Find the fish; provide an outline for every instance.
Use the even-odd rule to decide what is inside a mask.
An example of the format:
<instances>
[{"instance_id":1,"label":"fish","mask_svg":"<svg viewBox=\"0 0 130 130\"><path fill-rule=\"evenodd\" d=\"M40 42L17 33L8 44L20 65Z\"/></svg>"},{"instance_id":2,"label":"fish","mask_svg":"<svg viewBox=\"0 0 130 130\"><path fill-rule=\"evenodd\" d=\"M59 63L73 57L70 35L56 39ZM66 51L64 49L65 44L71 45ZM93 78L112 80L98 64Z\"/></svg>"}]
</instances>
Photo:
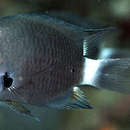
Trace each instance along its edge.
<instances>
[{"instance_id":1,"label":"fish","mask_svg":"<svg viewBox=\"0 0 130 130\"><path fill-rule=\"evenodd\" d=\"M19 113L33 118L39 121L38 117L32 114L31 110L29 110L25 105L31 105L45 108L61 110L66 109L76 109L80 108L85 109L93 109L89 101L87 95L83 92L82 87L86 88L88 87L101 88L121 92L130 93L130 82L129 78L130 74L130 58L106 59L92 59L89 55L90 52L93 53L93 48L99 45L99 41L104 37L104 35L115 30L113 27L97 28L83 28L76 25L71 24L60 19L49 16L42 14L19 14L12 16L7 16L0 18L0 101L8 105L10 108Z\"/></svg>"}]
</instances>

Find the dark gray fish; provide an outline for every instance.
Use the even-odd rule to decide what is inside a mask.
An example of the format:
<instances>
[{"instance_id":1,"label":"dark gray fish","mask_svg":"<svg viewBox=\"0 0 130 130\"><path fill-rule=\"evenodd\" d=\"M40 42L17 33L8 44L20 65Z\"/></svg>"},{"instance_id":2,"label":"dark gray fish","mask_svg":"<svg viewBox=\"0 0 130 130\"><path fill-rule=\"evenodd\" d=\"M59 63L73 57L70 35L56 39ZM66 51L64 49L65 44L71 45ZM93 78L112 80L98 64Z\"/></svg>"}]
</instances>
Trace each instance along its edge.
<instances>
[{"instance_id":1,"label":"dark gray fish","mask_svg":"<svg viewBox=\"0 0 130 130\"><path fill-rule=\"evenodd\" d=\"M0 101L2 101L9 105L11 108L17 111L26 115L34 117L28 109L23 104L28 104L37 106L41 106L54 109L63 109L86 108L92 108L89 103L88 99L80 88L80 86L92 86L98 88L104 88L119 91L130 92L130 82L127 77L130 73L130 59L114 59L95 60L89 59L88 52L94 48L92 43L102 38L103 34L112 30L112 27L95 29L78 27L78 26L44 15L32 14L23 14L25 15L20 15L4 17L0 19Z\"/></svg>"}]
</instances>

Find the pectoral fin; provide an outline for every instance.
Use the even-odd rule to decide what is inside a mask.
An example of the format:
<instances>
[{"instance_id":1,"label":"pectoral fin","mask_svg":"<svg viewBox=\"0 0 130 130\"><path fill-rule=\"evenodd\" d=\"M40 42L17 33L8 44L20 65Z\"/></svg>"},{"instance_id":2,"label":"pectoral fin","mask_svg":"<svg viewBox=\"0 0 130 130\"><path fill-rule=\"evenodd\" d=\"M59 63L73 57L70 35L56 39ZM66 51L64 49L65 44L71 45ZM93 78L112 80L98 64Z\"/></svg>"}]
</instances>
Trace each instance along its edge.
<instances>
[{"instance_id":1,"label":"pectoral fin","mask_svg":"<svg viewBox=\"0 0 130 130\"><path fill-rule=\"evenodd\" d=\"M33 115L30 110L27 109L23 104L15 102L11 102L9 101L5 103L13 110L19 113L32 118L38 121L40 121L39 118Z\"/></svg>"}]
</instances>

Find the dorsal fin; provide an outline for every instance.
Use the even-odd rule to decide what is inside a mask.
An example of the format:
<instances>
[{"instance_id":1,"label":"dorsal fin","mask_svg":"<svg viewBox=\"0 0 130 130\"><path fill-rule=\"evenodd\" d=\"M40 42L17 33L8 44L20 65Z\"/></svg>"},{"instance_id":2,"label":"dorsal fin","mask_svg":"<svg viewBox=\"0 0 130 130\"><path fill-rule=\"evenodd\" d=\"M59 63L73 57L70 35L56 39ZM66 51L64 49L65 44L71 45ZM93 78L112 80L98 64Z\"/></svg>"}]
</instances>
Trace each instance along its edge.
<instances>
[{"instance_id":1,"label":"dorsal fin","mask_svg":"<svg viewBox=\"0 0 130 130\"><path fill-rule=\"evenodd\" d=\"M61 19L55 18L57 17L52 17L48 15L38 14L18 14L18 15L2 17L0 20L2 19L2 22L5 18L6 22L12 22L10 21L16 19L16 21L19 20L30 20L34 21L34 22L42 25L43 23L46 26L53 28L63 34L71 39L76 41L80 41L81 43L81 39L82 40L90 34L88 33L94 33L104 31L109 31L113 30L113 27L101 27L97 28L93 27L87 27L89 28L85 27L86 28L73 24L69 23Z\"/></svg>"},{"instance_id":2,"label":"dorsal fin","mask_svg":"<svg viewBox=\"0 0 130 130\"><path fill-rule=\"evenodd\" d=\"M83 56L89 58L93 58L93 56L96 50L97 51L98 51L100 47L101 44L99 44L100 42L98 41L102 41L100 40L104 38L102 37L110 31L109 29L109 31L105 30L107 31L103 30L105 31L100 31L91 35L88 36L84 38L83 43ZM95 55L94 59L96 57Z\"/></svg>"}]
</instances>

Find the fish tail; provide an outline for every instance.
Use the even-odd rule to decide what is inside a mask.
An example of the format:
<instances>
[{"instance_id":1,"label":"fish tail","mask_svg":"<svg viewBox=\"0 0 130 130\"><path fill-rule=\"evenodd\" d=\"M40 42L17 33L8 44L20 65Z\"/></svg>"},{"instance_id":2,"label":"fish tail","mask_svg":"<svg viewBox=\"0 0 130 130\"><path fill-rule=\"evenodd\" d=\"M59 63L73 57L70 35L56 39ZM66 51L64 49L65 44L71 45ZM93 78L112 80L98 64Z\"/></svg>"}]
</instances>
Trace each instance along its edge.
<instances>
[{"instance_id":1,"label":"fish tail","mask_svg":"<svg viewBox=\"0 0 130 130\"><path fill-rule=\"evenodd\" d=\"M92 86L96 88L102 88L115 91L127 93L130 93L130 58L126 58L110 59L94 60L86 58L85 61L83 73L84 73L83 79L81 83L83 85L88 85Z\"/></svg>"}]
</instances>

